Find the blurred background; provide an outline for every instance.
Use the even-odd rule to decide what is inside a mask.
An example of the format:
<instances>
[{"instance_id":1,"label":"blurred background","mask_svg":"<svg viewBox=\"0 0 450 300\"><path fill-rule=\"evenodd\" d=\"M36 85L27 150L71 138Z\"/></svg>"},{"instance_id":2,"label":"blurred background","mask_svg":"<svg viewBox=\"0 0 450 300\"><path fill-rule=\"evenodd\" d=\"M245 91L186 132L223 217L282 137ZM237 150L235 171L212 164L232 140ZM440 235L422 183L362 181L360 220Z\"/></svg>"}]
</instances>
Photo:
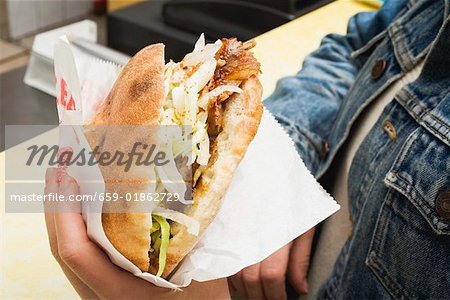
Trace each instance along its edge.
<instances>
[{"instance_id":1,"label":"blurred background","mask_svg":"<svg viewBox=\"0 0 450 300\"><path fill-rule=\"evenodd\" d=\"M155 41L161 41L166 44L169 58L180 59L182 55L190 50L194 42L200 33L204 33L209 40L215 40L220 37L235 36L242 40L247 40L251 38L294 19L326 4L333 0L147 0L68 0L64 1L40 0L29 1L17 0L1 0L0 31L0 37L2 41L2 51L1 62L13 55L18 57L21 52L30 51L34 34L70 23L80 19L88 18L98 22L99 42L110 47L131 55L144 46ZM4 45L5 40L13 44Z\"/></svg>"}]
</instances>

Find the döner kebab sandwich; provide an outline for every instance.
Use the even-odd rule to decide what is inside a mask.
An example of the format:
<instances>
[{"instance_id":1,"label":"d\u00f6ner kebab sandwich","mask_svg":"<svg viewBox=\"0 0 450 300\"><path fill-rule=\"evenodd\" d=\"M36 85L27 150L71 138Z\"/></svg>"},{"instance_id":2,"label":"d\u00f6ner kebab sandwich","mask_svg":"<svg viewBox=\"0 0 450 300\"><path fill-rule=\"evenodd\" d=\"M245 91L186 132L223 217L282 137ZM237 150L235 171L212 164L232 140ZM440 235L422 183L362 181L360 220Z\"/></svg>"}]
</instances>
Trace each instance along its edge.
<instances>
[{"instance_id":1,"label":"d\u00f6ner kebab sandwich","mask_svg":"<svg viewBox=\"0 0 450 300\"><path fill-rule=\"evenodd\" d=\"M231 181L234 172L244 155L258 128L263 110L261 99L262 89L259 79L260 66L250 50L255 45L252 41L243 43L234 38L218 40L214 43L205 44L203 34L196 44L194 50L177 63L171 61L165 64L163 44L150 45L138 52L123 69L106 99L100 106L90 125L188 125L192 127L191 159L188 163L191 167L190 173L193 203L182 212L156 206L151 212L107 213L103 210L102 223L106 236L115 248L142 271L168 278L185 256L192 250L220 209L223 196ZM101 168L105 183L105 192L112 192L121 194L148 191L148 181L153 177L139 166L121 175L107 168ZM131 180L134 184L119 186L109 178ZM115 149L133 138L124 136L122 143L102 147ZM91 144L95 138L88 139Z\"/></svg>"}]
</instances>

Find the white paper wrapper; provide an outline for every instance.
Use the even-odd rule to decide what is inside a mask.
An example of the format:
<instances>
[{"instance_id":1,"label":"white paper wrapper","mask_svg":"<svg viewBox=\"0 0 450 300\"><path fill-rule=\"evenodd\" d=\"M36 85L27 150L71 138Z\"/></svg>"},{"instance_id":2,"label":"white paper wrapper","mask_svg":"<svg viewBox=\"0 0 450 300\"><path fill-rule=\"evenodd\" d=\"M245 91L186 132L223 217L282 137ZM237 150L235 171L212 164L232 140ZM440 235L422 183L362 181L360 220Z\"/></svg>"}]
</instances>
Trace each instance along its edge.
<instances>
[{"instance_id":1,"label":"white paper wrapper","mask_svg":"<svg viewBox=\"0 0 450 300\"><path fill-rule=\"evenodd\" d=\"M216 218L207 229L199 243L185 258L169 281L141 271L115 249L106 237L102 227L100 213L88 213L92 211L101 211L97 208L101 203L83 203L83 210L90 238L101 246L115 264L144 279L160 287L173 288L186 287L192 280L206 281L229 276L248 266L260 261L320 222L338 210L339 206L314 179L298 155L292 141L282 128L268 112L264 111L260 127L243 160L237 170L223 200L223 204ZM58 99L58 111L61 124L81 124L90 118L111 87L120 70L110 63L91 60L81 75L77 67L87 65L74 59L67 40L62 39L55 47L55 72L57 84L57 94L61 99L61 80L65 79L68 91L64 98L74 97L75 109L68 111ZM68 172L77 179L85 178L102 180L100 169L94 171L70 166ZM61 137L60 146L89 147L84 137L74 135ZM81 193L95 193L91 189L80 184ZM104 192L104 185L97 188L97 192ZM79 131L75 135L83 135ZM89 90L85 84L90 84Z\"/></svg>"}]
</instances>

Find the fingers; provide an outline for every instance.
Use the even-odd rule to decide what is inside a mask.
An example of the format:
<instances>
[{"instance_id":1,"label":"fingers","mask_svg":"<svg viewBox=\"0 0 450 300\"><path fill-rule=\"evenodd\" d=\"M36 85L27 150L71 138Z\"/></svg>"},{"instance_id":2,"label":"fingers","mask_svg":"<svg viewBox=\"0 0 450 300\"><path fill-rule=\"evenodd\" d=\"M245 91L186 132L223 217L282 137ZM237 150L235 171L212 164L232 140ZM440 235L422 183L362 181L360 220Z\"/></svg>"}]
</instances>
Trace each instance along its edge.
<instances>
[{"instance_id":1,"label":"fingers","mask_svg":"<svg viewBox=\"0 0 450 300\"><path fill-rule=\"evenodd\" d=\"M71 206L63 208L69 213L58 213L54 215L58 249L58 254L62 262L83 282L101 298L114 299L123 296L124 290L132 298L143 298L152 294L161 293L162 289L157 289L141 279L114 265L102 250L88 238L85 224L77 206L77 202L73 202L65 204ZM59 193L65 196L71 195L79 193L78 186L74 179L66 175L61 178Z\"/></svg>"},{"instance_id":2,"label":"fingers","mask_svg":"<svg viewBox=\"0 0 450 300\"><path fill-rule=\"evenodd\" d=\"M51 252L54 257L59 264L61 268L70 282L82 299L98 299L97 295L85 284L62 262L59 256L58 251L57 238L55 226L54 215L54 209L49 207L52 204L48 202L44 202L45 216L45 221L48 234ZM57 193L59 188L59 184L57 182L57 170L54 168L48 168L46 174L46 179L45 194L53 193Z\"/></svg>"},{"instance_id":3,"label":"fingers","mask_svg":"<svg viewBox=\"0 0 450 300\"><path fill-rule=\"evenodd\" d=\"M266 299L287 299L285 284L286 271L288 265L290 248L290 244L283 247L263 261L261 264L260 274L264 292Z\"/></svg>"},{"instance_id":4,"label":"fingers","mask_svg":"<svg viewBox=\"0 0 450 300\"><path fill-rule=\"evenodd\" d=\"M264 299L264 293L260 276L260 263L252 265L246 268L242 271L242 277L245 289L247 299Z\"/></svg>"},{"instance_id":5,"label":"fingers","mask_svg":"<svg viewBox=\"0 0 450 300\"><path fill-rule=\"evenodd\" d=\"M285 287L285 280L287 267L289 259L290 243L280 249L260 263L253 265L242 270L242 271L231 277L229 281L237 293L249 299L274 299L278 300L287 298Z\"/></svg>"},{"instance_id":6,"label":"fingers","mask_svg":"<svg viewBox=\"0 0 450 300\"><path fill-rule=\"evenodd\" d=\"M301 294L305 294L308 293L308 289L307 274L308 272L311 254L311 250L315 229L315 227L296 239L293 244L291 250L290 257L290 261L288 269L289 277L290 282L296 291Z\"/></svg>"},{"instance_id":7,"label":"fingers","mask_svg":"<svg viewBox=\"0 0 450 300\"><path fill-rule=\"evenodd\" d=\"M229 290L229 294L232 295L233 295L237 293L237 290L234 285L231 279L231 277L227 278L227 281Z\"/></svg>"},{"instance_id":8,"label":"fingers","mask_svg":"<svg viewBox=\"0 0 450 300\"><path fill-rule=\"evenodd\" d=\"M56 233L54 223L54 217L53 210L51 206L51 202L44 201L45 219L49 240L51 251L54 257L57 258L57 248ZM57 182L56 168L49 168L46 172L46 183L45 187L44 192L47 195L51 193L57 193L59 186Z\"/></svg>"},{"instance_id":9,"label":"fingers","mask_svg":"<svg viewBox=\"0 0 450 300\"><path fill-rule=\"evenodd\" d=\"M245 296L246 292L245 291L245 287L242 279L242 275L243 271L241 271L229 278L229 282L230 290L234 294L236 293L240 295L241 296Z\"/></svg>"},{"instance_id":10,"label":"fingers","mask_svg":"<svg viewBox=\"0 0 450 300\"><path fill-rule=\"evenodd\" d=\"M94 275L94 271L89 263L93 258L93 261L103 260L103 254L99 253L100 250L89 240L84 222L80 213L74 212L70 212L64 213L60 212L55 214L54 213L56 239L57 241L57 255L62 262L75 274L84 282L86 282L94 288L98 288L98 284L92 284L94 277L102 277ZM70 177L66 175L61 178L59 193L66 197L69 195L75 195L79 193L78 184ZM76 206L80 203L72 202L65 202L64 211L76 211Z\"/></svg>"}]
</instances>

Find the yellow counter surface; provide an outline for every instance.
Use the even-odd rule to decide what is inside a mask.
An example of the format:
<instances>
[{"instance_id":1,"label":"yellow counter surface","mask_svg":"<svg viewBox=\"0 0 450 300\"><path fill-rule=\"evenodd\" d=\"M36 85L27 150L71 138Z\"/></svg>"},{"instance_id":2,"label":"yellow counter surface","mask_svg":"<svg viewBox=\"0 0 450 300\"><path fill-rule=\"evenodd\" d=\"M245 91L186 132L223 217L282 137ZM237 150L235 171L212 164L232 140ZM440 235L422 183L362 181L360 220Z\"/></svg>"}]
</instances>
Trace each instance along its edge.
<instances>
[{"instance_id":1,"label":"yellow counter surface","mask_svg":"<svg viewBox=\"0 0 450 300\"><path fill-rule=\"evenodd\" d=\"M0 256L0 299L70 299L77 298L77 295L66 279L63 273L51 255L47 238L43 214L4 214L4 181L5 152L1 152L0 157L0 166L2 170L0 208L1 241ZM303 60L306 55L318 47L323 36L331 32L340 33L345 33L348 18L358 12L374 8L356 1L342 0L333 3L262 35L256 38L257 44L254 50L255 55L261 63L262 71L261 79L264 89L264 99L272 92L278 79L284 76L295 74L300 68Z\"/></svg>"}]
</instances>

